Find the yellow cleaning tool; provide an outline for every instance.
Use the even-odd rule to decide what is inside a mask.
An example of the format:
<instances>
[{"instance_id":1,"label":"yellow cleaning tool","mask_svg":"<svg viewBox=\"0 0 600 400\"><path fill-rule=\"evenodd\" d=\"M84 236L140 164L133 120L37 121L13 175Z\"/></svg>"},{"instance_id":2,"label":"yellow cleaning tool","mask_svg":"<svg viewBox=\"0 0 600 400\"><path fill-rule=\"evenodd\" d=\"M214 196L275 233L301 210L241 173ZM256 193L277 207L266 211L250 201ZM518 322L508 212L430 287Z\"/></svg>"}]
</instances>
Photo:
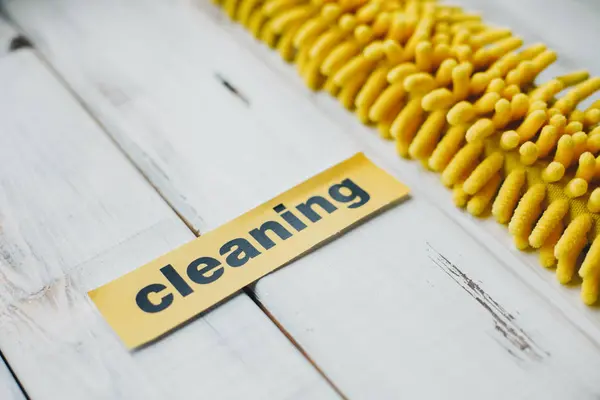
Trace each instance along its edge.
<instances>
[{"instance_id":1,"label":"yellow cleaning tool","mask_svg":"<svg viewBox=\"0 0 600 400\"><path fill-rule=\"evenodd\" d=\"M600 78L578 71L539 83L537 76L557 59L557 54L540 42L523 48L523 40L508 29L486 25L479 15L468 13L458 7L438 3L432 0L223 0L220 4L231 18L246 26L253 35L278 51L285 60L295 63L304 82L311 90L327 90L365 124L376 126L383 138L394 141L399 156L419 160L427 168L440 173L442 183L452 189L455 204L476 216L485 215L488 208L499 223L507 225L518 249L539 249L541 264L547 268L555 267L558 281L567 284L577 276L582 280L581 298L588 305L598 301L600 281L600 100L584 108L577 107L600 89Z\"/></svg>"}]
</instances>

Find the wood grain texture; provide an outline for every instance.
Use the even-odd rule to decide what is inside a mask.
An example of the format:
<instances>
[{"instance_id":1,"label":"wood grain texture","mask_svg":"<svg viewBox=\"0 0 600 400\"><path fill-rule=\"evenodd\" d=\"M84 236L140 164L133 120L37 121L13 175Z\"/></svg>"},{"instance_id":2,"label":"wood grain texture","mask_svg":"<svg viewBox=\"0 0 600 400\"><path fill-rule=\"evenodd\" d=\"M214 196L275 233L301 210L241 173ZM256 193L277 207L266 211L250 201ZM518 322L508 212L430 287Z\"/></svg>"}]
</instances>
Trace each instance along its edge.
<instances>
[{"instance_id":1,"label":"wood grain texture","mask_svg":"<svg viewBox=\"0 0 600 400\"><path fill-rule=\"evenodd\" d=\"M1 60L0 66L0 191L0 347L31 399L119 399L198 398L221 399L331 399L339 397L246 294L239 295L153 346L131 353L126 350L87 297L86 291L121 275L192 239L193 235L94 122L29 50Z\"/></svg>"},{"instance_id":2,"label":"wood grain texture","mask_svg":"<svg viewBox=\"0 0 600 400\"><path fill-rule=\"evenodd\" d=\"M45 39L39 49L176 209L201 232L215 227L360 149L414 188L412 199L299 261L261 280L254 288L258 299L349 398L433 398L596 399L600 394L596 371L600 366L599 313L579 305L574 294L557 287L529 258L508 248L509 239L502 228L476 222L451 206L449 194L417 165L397 159L390 144L382 142L325 96L307 93L290 68L268 50L253 42L247 33L225 21L217 10L204 3L137 1L126 4L108 1L92 6L66 0L50 4L40 1L6 3L11 16L28 32ZM223 78L236 89L237 95L222 85Z\"/></svg>"},{"instance_id":3,"label":"wood grain texture","mask_svg":"<svg viewBox=\"0 0 600 400\"><path fill-rule=\"evenodd\" d=\"M23 394L3 360L0 359L0 399L13 400L20 400L25 398ZM16 31L2 18L0 18L0 58L10 53L9 52L10 43L16 35Z\"/></svg>"}]
</instances>

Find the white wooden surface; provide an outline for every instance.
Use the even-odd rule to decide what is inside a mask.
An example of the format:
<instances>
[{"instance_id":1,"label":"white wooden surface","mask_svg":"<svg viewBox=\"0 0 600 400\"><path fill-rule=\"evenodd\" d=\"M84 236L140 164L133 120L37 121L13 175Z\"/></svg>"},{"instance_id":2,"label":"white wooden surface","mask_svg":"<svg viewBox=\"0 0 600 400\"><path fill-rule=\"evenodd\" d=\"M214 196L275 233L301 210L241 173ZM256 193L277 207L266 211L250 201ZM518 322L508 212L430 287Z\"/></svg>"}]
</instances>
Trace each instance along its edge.
<instances>
[{"instance_id":1,"label":"white wooden surface","mask_svg":"<svg viewBox=\"0 0 600 400\"><path fill-rule=\"evenodd\" d=\"M0 358L0 399L5 400L19 400L24 399L24 396L3 360ZM11 40L16 36L16 32L4 19L0 18L0 64L4 62L3 57L10 54L9 49ZM0 346L0 352L3 350Z\"/></svg>"},{"instance_id":2,"label":"white wooden surface","mask_svg":"<svg viewBox=\"0 0 600 400\"><path fill-rule=\"evenodd\" d=\"M414 188L414 198L297 262L261 280L255 288L258 299L348 398L381 399L405 397L420 399L446 398L591 399L599 397L600 339L598 313L580 306L575 294L558 287L532 261L510 249L501 227L475 222L451 206L448 194L416 165L396 159L390 144L381 142L374 133L362 127L325 96L309 94L294 76L294 72L240 29L221 19L219 11L202 2L176 1L89 2L28 0L6 2L8 13L33 38L42 53L158 189L190 224L202 232L213 228L358 150L365 152ZM215 76L226 79L241 92L244 100L227 91ZM185 334L187 327L173 336Z\"/></svg>"},{"instance_id":3,"label":"white wooden surface","mask_svg":"<svg viewBox=\"0 0 600 400\"><path fill-rule=\"evenodd\" d=\"M135 169L96 124L43 66L30 50L16 53L0 61L0 315L0 347L31 399L172 399L195 398L220 399L331 399L339 398L326 382L246 294L239 295L153 346L131 353L124 348L87 297L86 291L119 276L192 239L192 233Z\"/></svg>"},{"instance_id":4,"label":"white wooden surface","mask_svg":"<svg viewBox=\"0 0 600 400\"><path fill-rule=\"evenodd\" d=\"M10 54L10 48L12 40L18 35L14 28L9 24L0 16L0 59L6 55Z\"/></svg>"},{"instance_id":5,"label":"white wooden surface","mask_svg":"<svg viewBox=\"0 0 600 400\"><path fill-rule=\"evenodd\" d=\"M25 398L22 392L18 386L6 365L0 360L0 399L5 400L24 400Z\"/></svg>"}]
</instances>

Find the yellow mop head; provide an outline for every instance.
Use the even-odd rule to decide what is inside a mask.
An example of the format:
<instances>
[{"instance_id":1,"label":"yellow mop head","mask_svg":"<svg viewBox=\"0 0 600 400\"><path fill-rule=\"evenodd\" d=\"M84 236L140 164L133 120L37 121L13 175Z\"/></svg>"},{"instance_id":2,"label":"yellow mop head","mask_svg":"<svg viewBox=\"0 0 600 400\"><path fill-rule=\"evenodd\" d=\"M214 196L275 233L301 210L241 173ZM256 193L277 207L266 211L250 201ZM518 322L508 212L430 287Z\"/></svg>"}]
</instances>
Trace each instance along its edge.
<instances>
[{"instance_id":1,"label":"yellow mop head","mask_svg":"<svg viewBox=\"0 0 600 400\"><path fill-rule=\"evenodd\" d=\"M541 265L549 268L556 266L556 276L562 284L571 282L577 270L582 280L582 299L587 304L596 303L599 293L600 271L600 187L594 182L600 175L600 100L585 109L577 109L578 104L600 89L600 78L590 78L586 71L577 71L536 85L533 80L557 58L557 54L538 43L522 49L523 41L508 29L487 26L479 16L465 13L461 8L424 0L223 0L221 5L231 18L246 26L255 36L277 50L286 61L294 62L307 86L314 90L324 89L355 113L363 123L376 126L383 138L394 140L400 156L421 161L426 168L441 173L442 183L452 189L455 203L474 215L480 216L489 208L498 222L506 223L518 249L539 248ZM579 269L578 259L584 252L585 256Z\"/></svg>"}]
</instances>

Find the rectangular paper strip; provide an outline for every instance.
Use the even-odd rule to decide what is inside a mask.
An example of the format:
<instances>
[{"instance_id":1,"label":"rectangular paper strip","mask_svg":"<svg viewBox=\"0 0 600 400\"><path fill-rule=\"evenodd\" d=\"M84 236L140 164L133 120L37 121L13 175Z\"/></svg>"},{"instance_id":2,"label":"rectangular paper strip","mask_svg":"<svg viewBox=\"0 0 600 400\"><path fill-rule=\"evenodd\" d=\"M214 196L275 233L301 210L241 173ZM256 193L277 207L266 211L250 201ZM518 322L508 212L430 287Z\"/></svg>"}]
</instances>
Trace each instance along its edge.
<instances>
[{"instance_id":1,"label":"rectangular paper strip","mask_svg":"<svg viewBox=\"0 0 600 400\"><path fill-rule=\"evenodd\" d=\"M129 348L135 348L159 337L265 275L297 258L377 211L394 203L408 194L408 188L390 175L376 166L363 153L359 153L298 185L284 193L214 230L97 289L90 291L89 295L107 321Z\"/></svg>"}]
</instances>

